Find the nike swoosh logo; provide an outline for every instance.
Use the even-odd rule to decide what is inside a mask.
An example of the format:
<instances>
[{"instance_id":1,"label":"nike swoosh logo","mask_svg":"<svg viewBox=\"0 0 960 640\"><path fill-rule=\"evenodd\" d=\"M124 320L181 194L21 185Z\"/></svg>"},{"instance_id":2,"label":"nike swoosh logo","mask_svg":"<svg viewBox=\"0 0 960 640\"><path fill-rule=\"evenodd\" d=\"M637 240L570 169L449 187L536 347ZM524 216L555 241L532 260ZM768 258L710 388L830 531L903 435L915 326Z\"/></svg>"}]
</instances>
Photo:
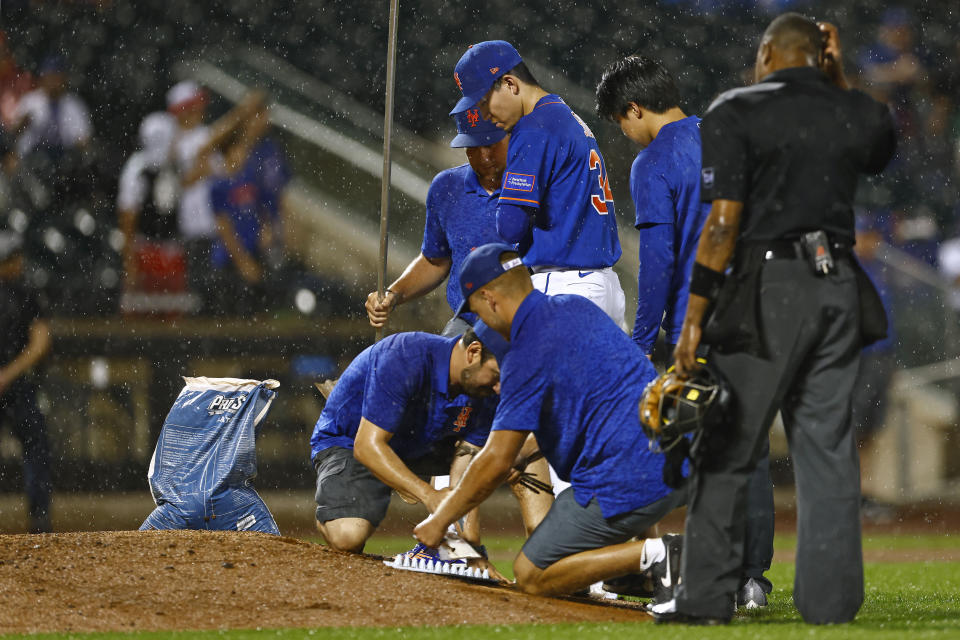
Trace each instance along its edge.
<instances>
[{"instance_id":1,"label":"nike swoosh logo","mask_svg":"<svg viewBox=\"0 0 960 640\"><path fill-rule=\"evenodd\" d=\"M580 278L583 278L594 273L593 271L587 271L585 272L581 270L577 272Z\"/></svg>"},{"instance_id":2,"label":"nike swoosh logo","mask_svg":"<svg viewBox=\"0 0 960 640\"><path fill-rule=\"evenodd\" d=\"M666 563L666 575L661 578L661 582L663 586L668 588L672 586L672 579L669 552L668 550L665 561Z\"/></svg>"}]
</instances>

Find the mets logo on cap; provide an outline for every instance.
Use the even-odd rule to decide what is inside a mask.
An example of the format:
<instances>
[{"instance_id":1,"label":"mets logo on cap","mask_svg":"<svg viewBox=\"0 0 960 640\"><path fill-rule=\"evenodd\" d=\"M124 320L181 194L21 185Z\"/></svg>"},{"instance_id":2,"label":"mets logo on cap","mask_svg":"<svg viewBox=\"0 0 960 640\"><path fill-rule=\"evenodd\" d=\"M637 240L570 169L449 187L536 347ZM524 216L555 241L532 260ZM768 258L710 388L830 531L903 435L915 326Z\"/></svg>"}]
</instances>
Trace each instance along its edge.
<instances>
[{"instance_id":1,"label":"mets logo on cap","mask_svg":"<svg viewBox=\"0 0 960 640\"><path fill-rule=\"evenodd\" d=\"M471 109L466 112L466 118L469 123L471 127L476 127L480 119L479 110L475 109Z\"/></svg>"}]
</instances>

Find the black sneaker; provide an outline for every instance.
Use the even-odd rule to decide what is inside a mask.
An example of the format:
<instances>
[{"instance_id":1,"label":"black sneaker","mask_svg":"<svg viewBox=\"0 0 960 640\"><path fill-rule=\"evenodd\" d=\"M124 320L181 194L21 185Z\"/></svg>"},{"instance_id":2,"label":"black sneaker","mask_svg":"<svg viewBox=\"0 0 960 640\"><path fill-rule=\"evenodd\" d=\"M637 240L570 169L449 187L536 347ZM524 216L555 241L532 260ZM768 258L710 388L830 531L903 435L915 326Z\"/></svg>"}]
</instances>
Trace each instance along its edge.
<instances>
[{"instance_id":1,"label":"black sneaker","mask_svg":"<svg viewBox=\"0 0 960 640\"><path fill-rule=\"evenodd\" d=\"M677 624L707 626L724 625L730 622L730 618L715 618L699 616L683 613L676 610L676 601L672 599L671 600L660 604L648 606L648 610L655 620L656 624Z\"/></svg>"},{"instance_id":2,"label":"black sneaker","mask_svg":"<svg viewBox=\"0 0 960 640\"><path fill-rule=\"evenodd\" d=\"M653 585L653 602L658 604L674 599L674 590L680 579L680 564L683 542L683 536L679 534L668 534L661 537L665 548L665 555L664 559L652 565L649 570Z\"/></svg>"},{"instance_id":3,"label":"black sneaker","mask_svg":"<svg viewBox=\"0 0 960 640\"><path fill-rule=\"evenodd\" d=\"M696 616L679 612L662 613L651 613L657 624L680 624L694 626L716 626L729 624L730 619L715 618Z\"/></svg>"}]
</instances>

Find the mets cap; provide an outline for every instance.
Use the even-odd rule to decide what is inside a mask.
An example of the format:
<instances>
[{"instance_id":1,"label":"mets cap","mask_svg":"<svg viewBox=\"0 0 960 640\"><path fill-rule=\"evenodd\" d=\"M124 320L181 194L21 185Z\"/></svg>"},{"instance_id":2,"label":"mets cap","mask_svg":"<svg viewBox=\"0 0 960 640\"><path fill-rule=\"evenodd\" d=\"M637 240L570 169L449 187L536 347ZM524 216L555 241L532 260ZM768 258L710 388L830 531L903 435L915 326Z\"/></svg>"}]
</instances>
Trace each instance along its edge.
<instances>
[{"instance_id":1,"label":"mets cap","mask_svg":"<svg viewBox=\"0 0 960 640\"><path fill-rule=\"evenodd\" d=\"M522 62L522 58L512 45L503 40L492 40L473 45L462 55L455 68L454 78L463 95L461 99L450 113L452 115L468 110L481 100L490 89L495 81L514 67Z\"/></svg>"},{"instance_id":2,"label":"mets cap","mask_svg":"<svg viewBox=\"0 0 960 640\"><path fill-rule=\"evenodd\" d=\"M490 282L509 270L522 264L519 257L501 263L501 256L506 252L516 253L516 248L508 244L502 243L490 243L480 246L470 252L462 264L459 278L463 301L454 315L459 316L463 313L470 311L469 296Z\"/></svg>"},{"instance_id":3,"label":"mets cap","mask_svg":"<svg viewBox=\"0 0 960 640\"><path fill-rule=\"evenodd\" d=\"M450 146L454 148L487 146L497 143L505 137L506 132L481 116L479 110L475 108L470 108L454 115L457 127L458 135L450 142Z\"/></svg>"}]
</instances>

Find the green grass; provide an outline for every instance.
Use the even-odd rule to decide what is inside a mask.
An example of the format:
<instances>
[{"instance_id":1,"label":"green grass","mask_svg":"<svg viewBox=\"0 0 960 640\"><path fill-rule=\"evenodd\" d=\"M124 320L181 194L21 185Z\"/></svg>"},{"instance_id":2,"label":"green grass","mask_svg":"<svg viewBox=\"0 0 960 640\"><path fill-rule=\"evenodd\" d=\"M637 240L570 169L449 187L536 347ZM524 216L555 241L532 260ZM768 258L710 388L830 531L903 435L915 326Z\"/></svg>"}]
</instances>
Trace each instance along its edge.
<instances>
[{"instance_id":1,"label":"green grass","mask_svg":"<svg viewBox=\"0 0 960 640\"><path fill-rule=\"evenodd\" d=\"M768 574L775 586L767 609L737 617L730 626L719 628L655 626L648 624L580 624L446 627L436 628L348 628L253 630L221 632L47 634L28 637L42 639L126 640L171 638L182 640L190 638L244 640L319 638L327 640L369 640L383 638L399 638L420 640L489 638L509 640L594 640L644 638L659 640L697 640L701 639L738 640L795 640L813 638L830 640L863 639L960 639L960 562L895 562L866 564L867 599L854 624L815 628L802 622L792 603L793 565L776 562ZM960 536L872 536L864 540L864 548L897 550L960 548ZM491 537L484 540L496 566L506 574L522 541L514 537ZM368 543L367 552L391 555L413 547L412 538L377 536ZM791 536L777 536L777 549L790 549L793 542ZM23 636L2 635L3 639Z\"/></svg>"}]
</instances>

